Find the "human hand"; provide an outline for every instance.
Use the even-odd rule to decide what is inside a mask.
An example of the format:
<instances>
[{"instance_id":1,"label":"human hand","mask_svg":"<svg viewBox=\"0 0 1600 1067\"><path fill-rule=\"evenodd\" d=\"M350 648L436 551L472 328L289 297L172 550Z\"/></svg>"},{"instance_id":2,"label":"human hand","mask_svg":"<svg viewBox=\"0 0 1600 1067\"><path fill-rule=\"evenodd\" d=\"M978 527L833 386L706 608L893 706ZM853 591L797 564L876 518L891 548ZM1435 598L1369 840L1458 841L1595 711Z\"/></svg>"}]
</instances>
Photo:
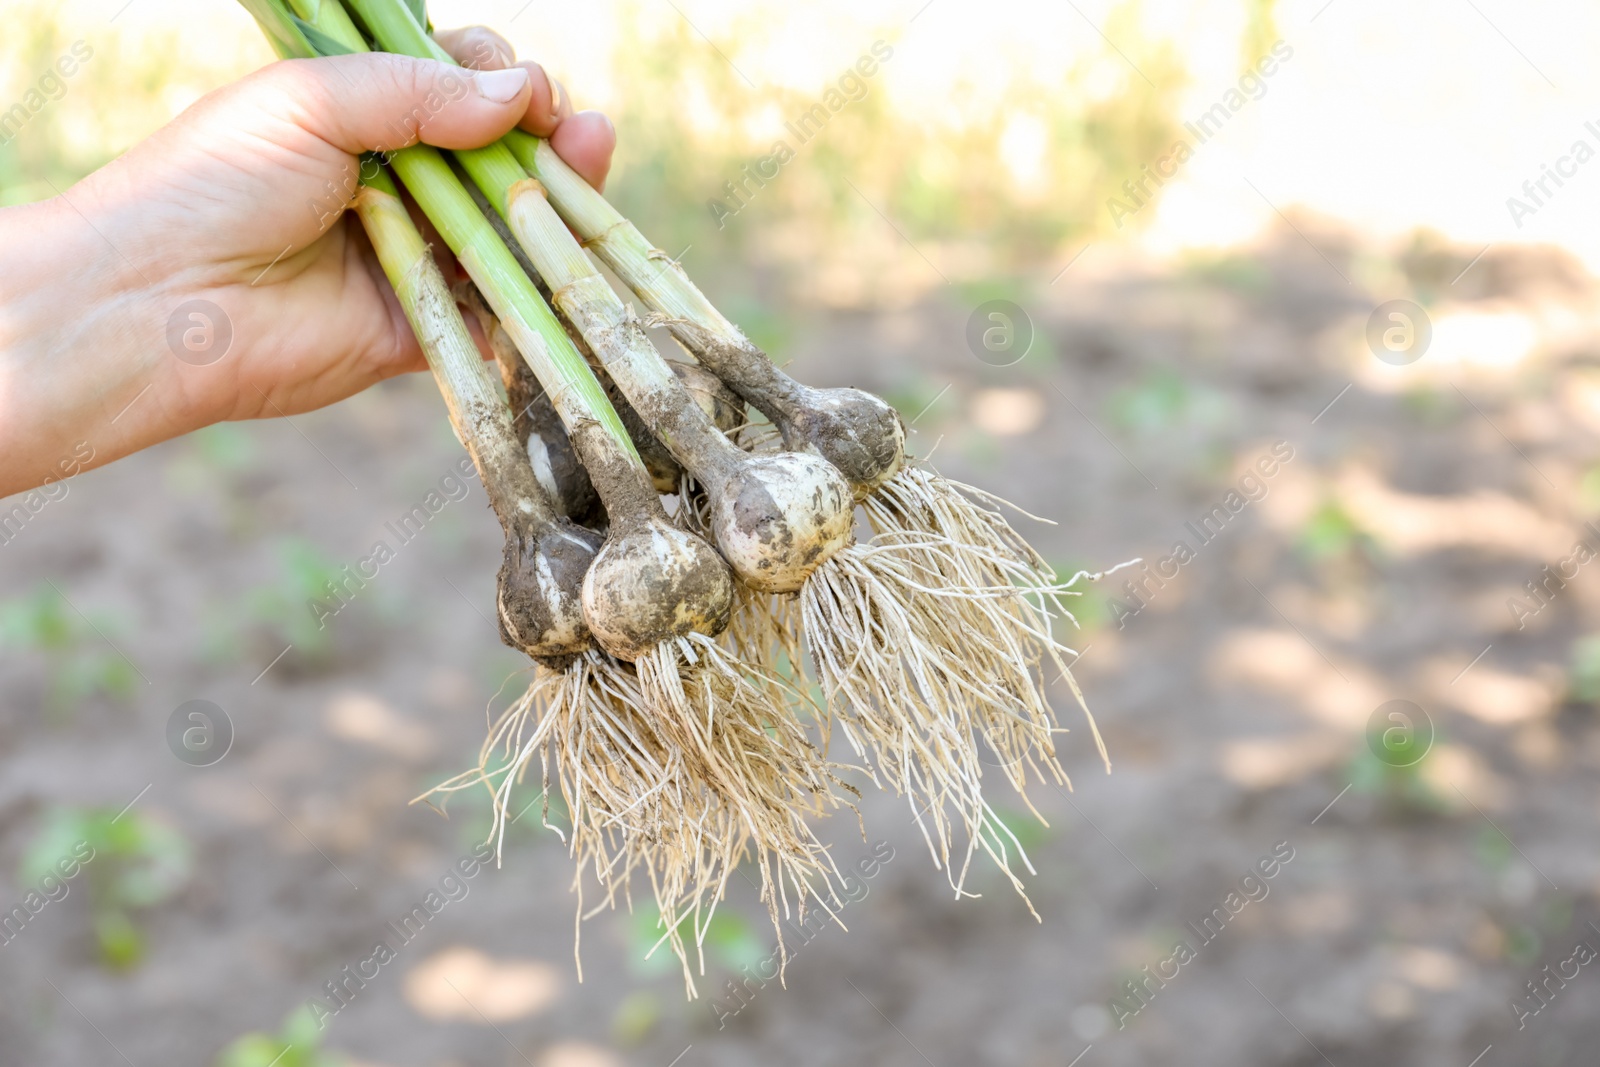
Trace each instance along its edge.
<instances>
[{"instance_id":1,"label":"human hand","mask_svg":"<svg viewBox=\"0 0 1600 1067\"><path fill-rule=\"evenodd\" d=\"M52 200L0 212L0 497L62 475L62 462L87 441L95 465L217 421L290 415L333 403L392 375L426 368L420 350L348 204L355 193L360 152L393 150L420 141L445 149L487 145L516 125L549 140L563 158L598 188L609 167L615 132L602 114L572 111L569 95L535 63L513 64L511 46L490 31L476 28L438 34L438 39L466 68L377 53L280 62L207 96L144 142Z\"/></svg>"}]
</instances>

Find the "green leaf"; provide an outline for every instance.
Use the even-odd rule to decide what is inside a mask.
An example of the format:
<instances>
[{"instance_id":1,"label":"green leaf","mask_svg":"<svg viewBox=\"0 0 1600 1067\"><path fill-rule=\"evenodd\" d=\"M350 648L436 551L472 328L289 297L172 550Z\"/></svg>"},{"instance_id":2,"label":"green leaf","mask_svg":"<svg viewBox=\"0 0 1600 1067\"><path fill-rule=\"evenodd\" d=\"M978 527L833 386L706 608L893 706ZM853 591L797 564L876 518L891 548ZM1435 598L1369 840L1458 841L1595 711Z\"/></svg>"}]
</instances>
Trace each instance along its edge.
<instances>
[{"instance_id":1,"label":"green leaf","mask_svg":"<svg viewBox=\"0 0 1600 1067\"><path fill-rule=\"evenodd\" d=\"M756 934L751 925L741 916L725 908L718 911L712 918L705 935L705 942L711 949L714 957L730 968L753 966L765 959L769 953L769 948Z\"/></svg>"},{"instance_id":2,"label":"green leaf","mask_svg":"<svg viewBox=\"0 0 1600 1067\"><path fill-rule=\"evenodd\" d=\"M313 1052L320 1046L324 1034L316 1016L309 1008L302 1006L291 1013L286 1019L280 1032L280 1037L287 1043L297 1048Z\"/></svg>"},{"instance_id":3,"label":"green leaf","mask_svg":"<svg viewBox=\"0 0 1600 1067\"><path fill-rule=\"evenodd\" d=\"M134 828L124 843L119 842L115 850L128 861L118 867L114 890L120 902L132 906L150 906L168 898L186 883L192 870L191 851L188 841L176 830L164 824L146 819L127 817L112 828L118 830L130 825Z\"/></svg>"},{"instance_id":4,"label":"green leaf","mask_svg":"<svg viewBox=\"0 0 1600 1067\"><path fill-rule=\"evenodd\" d=\"M44 825L26 849L19 870L19 878L24 884L35 885L47 874L56 874L58 861L74 858L75 847L93 833L83 814L72 809L54 809L47 815Z\"/></svg>"},{"instance_id":5,"label":"green leaf","mask_svg":"<svg viewBox=\"0 0 1600 1067\"><path fill-rule=\"evenodd\" d=\"M74 620L68 615L61 595L49 586L45 585L40 587L30 596L0 604L0 642L24 645L43 650L63 649L72 646L78 639Z\"/></svg>"},{"instance_id":6,"label":"green leaf","mask_svg":"<svg viewBox=\"0 0 1600 1067\"><path fill-rule=\"evenodd\" d=\"M127 969L138 963L144 954L145 942L143 935L125 914L118 910L103 912L95 917L94 926L103 960L114 969Z\"/></svg>"},{"instance_id":7,"label":"green leaf","mask_svg":"<svg viewBox=\"0 0 1600 1067\"><path fill-rule=\"evenodd\" d=\"M225 472L246 468L254 458L255 448L251 435L234 423L216 423L193 434L194 446L206 462Z\"/></svg>"},{"instance_id":8,"label":"green leaf","mask_svg":"<svg viewBox=\"0 0 1600 1067\"><path fill-rule=\"evenodd\" d=\"M1143 432L1169 428L1182 424L1193 405L1192 391L1182 377L1167 368L1160 368L1145 376L1136 386L1119 390L1109 401L1112 420L1126 429Z\"/></svg>"},{"instance_id":9,"label":"green leaf","mask_svg":"<svg viewBox=\"0 0 1600 1067\"><path fill-rule=\"evenodd\" d=\"M1312 515L1299 533L1299 549L1307 556L1315 560L1346 555L1355 548L1363 533L1353 516L1334 498L1323 502Z\"/></svg>"},{"instance_id":10,"label":"green leaf","mask_svg":"<svg viewBox=\"0 0 1600 1067\"><path fill-rule=\"evenodd\" d=\"M1592 635L1575 641L1571 654L1571 694L1579 700L1591 703L1600 703L1600 635Z\"/></svg>"},{"instance_id":11,"label":"green leaf","mask_svg":"<svg viewBox=\"0 0 1600 1067\"><path fill-rule=\"evenodd\" d=\"M277 54L282 58L310 58L317 54L296 25L299 21L290 12L281 0L238 0L241 4L256 20Z\"/></svg>"},{"instance_id":12,"label":"green leaf","mask_svg":"<svg viewBox=\"0 0 1600 1067\"><path fill-rule=\"evenodd\" d=\"M341 1057L319 1051L324 1035L315 1015L308 1007L300 1007L289 1015L276 1035L254 1032L243 1035L228 1046L216 1061L216 1067L339 1067L344 1062Z\"/></svg>"},{"instance_id":13,"label":"green leaf","mask_svg":"<svg viewBox=\"0 0 1600 1067\"><path fill-rule=\"evenodd\" d=\"M1006 807L1002 807L996 810L996 817L1009 833L1009 837L1004 831L996 831L996 836L1003 844L1020 846L1026 852L1034 852L1051 837L1051 829L1029 813ZM1009 838L1015 837L1014 844Z\"/></svg>"},{"instance_id":14,"label":"green leaf","mask_svg":"<svg viewBox=\"0 0 1600 1067\"><path fill-rule=\"evenodd\" d=\"M426 0L405 0L406 5L419 25L431 33L432 29L426 10Z\"/></svg>"},{"instance_id":15,"label":"green leaf","mask_svg":"<svg viewBox=\"0 0 1600 1067\"><path fill-rule=\"evenodd\" d=\"M639 991L624 999L612 1016L612 1033L619 1043L630 1046L640 1044L656 1026L662 1016L662 1005L654 993L647 991Z\"/></svg>"},{"instance_id":16,"label":"green leaf","mask_svg":"<svg viewBox=\"0 0 1600 1067\"><path fill-rule=\"evenodd\" d=\"M297 17L292 17L295 25L319 56L328 56L354 54L352 50L311 24Z\"/></svg>"},{"instance_id":17,"label":"green leaf","mask_svg":"<svg viewBox=\"0 0 1600 1067\"><path fill-rule=\"evenodd\" d=\"M252 1032L237 1039L224 1050L217 1061L217 1067L288 1067L291 1061L300 1062L301 1058L294 1055L284 1040L258 1032Z\"/></svg>"}]
</instances>

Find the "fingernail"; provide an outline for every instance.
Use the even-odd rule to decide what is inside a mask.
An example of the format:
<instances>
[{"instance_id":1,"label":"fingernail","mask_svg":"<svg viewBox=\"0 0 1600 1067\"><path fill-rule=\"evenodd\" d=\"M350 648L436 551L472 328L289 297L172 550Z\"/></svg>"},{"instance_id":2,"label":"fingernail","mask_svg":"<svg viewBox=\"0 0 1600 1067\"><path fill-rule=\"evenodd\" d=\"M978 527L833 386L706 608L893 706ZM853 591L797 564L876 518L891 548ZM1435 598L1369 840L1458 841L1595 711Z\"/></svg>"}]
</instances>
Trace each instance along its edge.
<instances>
[{"instance_id":1,"label":"fingernail","mask_svg":"<svg viewBox=\"0 0 1600 1067\"><path fill-rule=\"evenodd\" d=\"M559 121L561 116L561 103L564 90L560 82L552 78L550 80L551 94L551 110L550 115L553 120Z\"/></svg>"},{"instance_id":2,"label":"fingernail","mask_svg":"<svg viewBox=\"0 0 1600 1067\"><path fill-rule=\"evenodd\" d=\"M518 66L505 69L475 74L475 81L480 95L492 102L502 104L510 102L522 93L529 83L527 72Z\"/></svg>"}]
</instances>

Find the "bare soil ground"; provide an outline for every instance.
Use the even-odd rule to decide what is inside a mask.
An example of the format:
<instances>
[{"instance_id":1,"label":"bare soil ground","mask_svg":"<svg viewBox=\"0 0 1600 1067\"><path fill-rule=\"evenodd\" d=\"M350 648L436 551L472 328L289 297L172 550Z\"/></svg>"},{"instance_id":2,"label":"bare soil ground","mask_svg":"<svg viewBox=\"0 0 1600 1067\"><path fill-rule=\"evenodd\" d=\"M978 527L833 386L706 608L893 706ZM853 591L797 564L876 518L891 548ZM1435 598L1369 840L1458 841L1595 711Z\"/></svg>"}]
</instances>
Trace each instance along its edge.
<instances>
[{"instance_id":1,"label":"bare soil ground","mask_svg":"<svg viewBox=\"0 0 1600 1067\"><path fill-rule=\"evenodd\" d=\"M1105 776L1063 686L1056 688L1075 791L1035 790L1050 827L1029 829L1016 800L1002 799L1039 872L1028 882L1042 925L981 861L970 882L983 899L957 901L929 860L902 799L868 797L866 842L846 817L828 827L842 861L890 852L835 928L792 938L786 988L752 979L741 1002L727 991L772 941L746 885L728 907L750 918L709 958L700 1001L685 1003L677 974L638 960L647 939L625 914L586 925L582 984L572 968L571 861L532 811L514 828L503 869L478 872L332 1019L327 1046L368 1067L828 1064L921 1065L1557 1065L1590 1063L1600 1031L1600 977L1567 962L1581 940L1600 949L1600 727L1572 677L1572 647L1600 618L1600 582L1585 567L1520 629L1505 601L1570 553L1600 499L1583 491L1600 429L1592 283L1549 255L1494 249L1452 285L1477 251L1427 243L1398 260L1308 223L1253 250L1175 271L1084 263L1025 303L1039 335L1025 360L1003 369L976 360L964 339L971 302L945 297L893 311L815 313L795 332L791 370L809 381L881 389L918 417L913 443L947 474L980 484L1059 524L1029 532L1062 567L1164 559L1182 539L1194 553L1136 603L1114 578L1085 598L1080 677L1116 761ZM343 973L469 854L485 826L485 804L464 796L447 820L408 799L473 761L495 693L524 664L498 644L490 610L500 534L479 487L452 501L445 480L461 457L428 380L412 378L317 414L174 442L75 480L0 549L0 598L30 596L47 578L93 626L63 653L9 645L0 664L0 890L21 901L18 862L53 805L122 807L179 829L193 845L192 874L179 893L137 915L149 941L142 963L119 974L97 960L83 880L0 948L0 1062L35 1066L207 1063L239 1033L269 1029ZM388 541L395 555L311 636L285 539L341 568ZM1362 339L1372 307L1393 296L1421 300L1434 314L1434 350L1406 368L1378 364ZM175 759L165 736L172 709L195 698L224 708L237 735L222 761L200 769ZM1372 713L1393 698L1413 701L1433 724L1432 749L1412 770L1387 769L1367 744ZM99 662L113 645L136 669L129 696L98 694L52 709L51 687ZM1532 356L1498 370L1450 356L1515 348L1517 322L1538 331ZM433 491L445 500L403 545L390 527ZM1281 441L1293 454L1258 483L1241 479ZM1203 543L1189 528L1220 505L1228 516ZM1245 880L1276 849L1274 877Z\"/></svg>"}]
</instances>

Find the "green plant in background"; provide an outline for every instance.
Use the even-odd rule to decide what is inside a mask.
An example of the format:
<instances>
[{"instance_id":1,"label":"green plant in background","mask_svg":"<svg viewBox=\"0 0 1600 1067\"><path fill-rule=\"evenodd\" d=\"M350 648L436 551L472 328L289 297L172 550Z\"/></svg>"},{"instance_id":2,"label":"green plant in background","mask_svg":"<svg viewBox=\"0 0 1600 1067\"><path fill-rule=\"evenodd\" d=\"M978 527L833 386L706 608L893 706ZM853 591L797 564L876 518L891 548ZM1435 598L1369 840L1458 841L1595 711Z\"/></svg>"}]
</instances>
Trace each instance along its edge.
<instances>
[{"instance_id":1,"label":"green plant in background","mask_svg":"<svg viewBox=\"0 0 1600 1067\"><path fill-rule=\"evenodd\" d=\"M1052 619L1051 628L1055 640L1081 652L1085 649L1099 630L1116 617L1109 607L1109 600L1118 593L1116 586L1122 580L1120 575L1098 584L1087 579L1081 579L1070 588L1082 596L1066 596L1063 602L1073 618L1056 617ZM1064 581L1083 571L1090 570L1086 560L1075 558L1052 558L1048 561L1060 581Z\"/></svg>"},{"instance_id":2,"label":"green plant in background","mask_svg":"<svg viewBox=\"0 0 1600 1067\"><path fill-rule=\"evenodd\" d=\"M1433 385L1421 383L1406 389L1401 396L1401 403L1405 411L1421 425L1428 428L1442 428L1454 420L1460 413L1461 405L1457 395Z\"/></svg>"},{"instance_id":3,"label":"green plant in background","mask_svg":"<svg viewBox=\"0 0 1600 1067\"><path fill-rule=\"evenodd\" d=\"M1532 906L1519 909L1520 914L1514 917L1495 918L1494 923L1502 935L1501 950L1507 962L1518 967L1533 965L1541 958L1547 944L1560 945L1566 942L1575 918L1575 903L1572 897L1558 893L1538 899ZM1473 852L1480 867L1497 877L1504 878L1520 860L1512 843L1503 833L1488 825L1481 825L1474 839ZM1518 873L1537 886L1537 874L1523 865Z\"/></svg>"},{"instance_id":4,"label":"green plant in background","mask_svg":"<svg viewBox=\"0 0 1600 1067\"><path fill-rule=\"evenodd\" d=\"M881 391L880 395L908 420L917 419L917 425L910 429L926 429L942 421L942 416L958 409L951 394L959 394L959 389L945 390L946 386L927 375L912 369L906 376ZM931 441L922 448L929 447Z\"/></svg>"},{"instance_id":5,"label":"green plant in background","mask_svg":"<svg viewBox=\"0 0 1600 1067\"><path fill-rule=\"evenodd\" d=\"M138 675L129 660L108 645L107 635L119 629L111 619L99 617L92 620L77 613L57 588L46 582L29 595L0 603L0 646L31 649L44 658L48 675L46 706L52 716L60 716L82 700L97 694L126 699L131 695Z\"/></svg>"},{"instance_id":6,"label":"green plant in background","mask_svg":"<svg viewBox=\"0 0 1600 1067\"><path fill-rule=\"evenodd\" d=\"M1255 297L1264 295L1271 287L1273 279L1270 269L1259 256L1237 253L1228 253L1220 255L1191 254L1184 259L1184 273L1197 282L1217 286L1244 296Z\"/></svg>"},{"instance_id":7,"label":"green plant in background","mask_svg":"<svg viewBox=\"0 0 1600 1067\"><path fill-rule=\"evenodd\" d=\"M125 969L138 963L147 947L144 935L134 921L134 913L166 900L188 880L191 869L191 848L178 830L129 810L119 814L108 809L67 807L53 810L25 852L18 875L24 883L33 884L54 871L58 861L85 843L94 851L79 877L85 881L93 931L102 962L115 969Z\"/></svg>"},{"instance_id":8,"label":"green plant in background","mask_svg":"<svg viewBox=\"0 0 1600 1067\"><path fill-rule=\"evenodd\" d=\"M1348 769L1353 792L1373 794L1396 816L1406 817L1442 815L1450 810L1449 798L1428 782L1423 770L1438 736L1425 740L1418 734L1412 734L1405 740L1386 748L1386 758L1381 759L1365 746Z\"/></svg>"},{"instance_id":9,"label":"green plant in background","mask_svg":"<svg viewBox=\"0 0 1600 1067\"><path fill-rule=\"evenodd\" d=\"M267 59L267 49L252 35L218 35L202 53L178 45L182 32L175 28L130 39L112 33L76 34L66 24L70 19L55 0L8 0L5 33L0 39L0 87L5 111L15 124L14 104L28 107L27 90L43 93L45 104L34 110L19 135L0 140L0 206L52 197L86 174L111 160L174 116L204 92L246 74ZM70 76L54 78L63 55L75 59ZM172 55L186 55L182 65L171 62Z\"/></svg>"},{"instance_id":10,"label":"green plant in background","mask_svg":"<svg viewBox=\"0 0 1600 1067\"><path fill-rule=\"evenodd\" d=\"M1316 508L1296 535L1296 546L1304 557L1315 563L1338 560L1373 559L1377 553L1377 541L1336 497L1330 495Z\"/></svg>"},{"instance_id":11,"label":"green plant in background","mask_svg":"<svg viewBox=\"0 0 1600 1067\"><path fill-rule=\"evenodd\" d=\"M1048 377L1061 369L1061 354L1051 330L1032 313L1049 308L1054 296L1031 277L1005 272L991 277L975 277L956 280L943 292L943 302L949 310L965 318L984 305L999 301L1015 304L1027 318L1026 322L1014 322L1009 314L992 312L985 325L990 328L1001 327L1001 334L995 339L1002 345L985 363L990 364L980 373L979 384L1014 385L1018 378ZM959 336L953 340L957 344L967 343Z\"/></svg>"},{"instance_id":12,"label":"green plant in background","mask_svg":"<svg viewBox=\"0 0 1600 1067\"><path fill-rule=\"evenodd\" d=\"M1173 428L1186 422L1193 408L1194 400L1192 389L1184 379L1170 368L1160 367L1142 375L1139 381L1116 391L1107 402L1108 413L1113 423L1131 432L1140 433Z\"/></svg>"},{"instance_id":13,"label":"green plant in background","mask_svg":"<svg viewBox=\"0 0 1600 1067\"><path fill-rule=\"evenodd\" d=\"M515 850L553 840L570 838L571 816L560 788L546 795L543 789L532 795L519 795L519 806L510 810L503 837L499 843L508 857ZM484 828L490 825L493 813L492 795L486 785L447 794L448 805L428 799L423 802L451 819L457 828L455 845L465 853L484 843ZM508 761L502 750L484 769L496 782L501 781L500 773ZM436 784L436 778L426 775L419 779L416 791L422 793ZM525 780L530 786L538 782Z\"/></svg>"},{"instance_id":14,"label":"green plant in background","mask_svg":"<svg viewBox=\"0 0 1600 1067\"><path fill-rule=\"evenodd\" d=\"M1573 898L1559 893L1542 901L1538 923L1542 930L1553 937L1557 937L1572 927L1575 911Z\"/></svg>"},{"instance_id":15,"label":"green plant in background","mask_svg":"<svg viewBox=\"0 0 1600 1067\"><path fill-rule=\"evenodd\" d=\"M1016 369L1020 374L1037 378L1047 378L1060 368L1062 361L1062 353L1051 330L1045 328L1043 323L1034 320L1032 342L1025 355L1016 365Z\"/></svg>"},{"instance_id":16,"label":"green plant in background","mask_svg":"<svg viewBox=\"0 0 1600 1067\"><path fill-rule=\"evenodd\" d=\"M649 990L639 990L629 995L619 1003L612 1016L611 1027L613 1038L620 1046L629 1047L638 1045L654 1030L663 1013L663 1006L660 996Z\"/></svg>"},{"instance_id":17,"label":"green plant in background","mask_svg":"<svg viewBox=\"0 0 1600 1067\"><path fill-rule=\"evenodd\" d=\"M244 469L250 465L256 454L255 444L249 432L237 424L224 422L203 428L192 435L194 449L203 460L216 470L232 472Z\"/></svg>"},{"instance_id":18,"label":"green plant in background","mask_svg":"<svg viewBox=\"0 0 1600 1067\"><path fill-rule=\"evenodd\" d=\"M1587 514L1593 514L1600 511L1600 465L1595 465L1588 468L1583 475L1579 483L1578 496L1579 505L1582 511Z\"/></svg>"},{"instance_id":19,"label":"green plant in background","mask_svg":"<svg viewBox=\"0 0 1600 1067\"><path fill-rule=\"evenodd\" d=\"M1012 838L1031 858L1039 847L1051 839L1054 833L1053 828L1042 824L1033 813L1002 805L996 805L996 816L1010 834L1002 833L999 839L1009 845Z\"/></svg>"},{"instance_id":20,"label":"green plant in background","mask_svg":"<svg viewBox=\"0 0 1600 1067\"><path fill-rule=\"evenodd\" d=\"M1101 407L1111 424L1142 444L1145 454L1159 453L1158 462L1174 464L1188 480L1209 485L1230 475L1236 459L1231 441L1235 421L1232 403L1225 394L1207 384L1188 381L1170 367L1158 366L1143 373L1136 382L1113 392Z\"/></svg>"},{"instance_id":21,"label":"green plant in background","mask_svg":"<svg viewBox=\"0 0 1600 1067\"><path fill-rule=\"evenodd\" d=\"M258 452L256 430L238 423L219 423L191 433L184 441L184 447L166 464L163 476L174 493L206 499L206 509L223 523L227 537L234 543L245 543L256 538L265 524L263 509L271 506L263 500L260 482L250 476L257 467ZM229 627L209 624L204 629L205 655L216 662L236 657L235 636Z\"/></svg>"},{"instance_id":22,"label":"green plant in background","mask_svg":"<svg viewBox=\"0 0 1600 1067\"><path fill-rule=\"evenodd\" d=\"M781 306L735 290L721 300L721 308L728 317L737 323L750 339L767 351L779 352L786 351L792 342L795 329L794 319Z\"/></svg>"},{"instance_id":23,"label":"green plant in background","mask_svg":"<svg viewBox=\"0 0 1600 1067\"><path fill-rule=\"evenodd\" d=\"M1600 633L1578 639L1573 643L1570 653L1569 688L1570 697L1576 701L1593 704L1600 703Z\"/></svg>"},{"instance_id":24,"label":"green plant in background","mask_svg":"<svg viewBox=\"0 0 1600 1067\"><path fill-rule=\"evenodd\" d=\"M705 930L704 944L708 967L715 966L734 972L756 965L770 956L774 948L758 937L752 924L732 909L725 906L718 909ZM642 906L627 916L631 958L637 971L647 975L665 974L679 969L680 963L666 947L656 948L666 932L659 910ZM680 919L679 926L694 922L693 913L687 913Z\"/></svg>"},{"instance_id":25,"label":"green plant in background","mask_svg":"<svg viewBox=\"0 0 1600 1067\"><path fill-rule=\"evenodd\" d=\"M996 468L1005 456L1005 449L993 435L975 427L965 427L958 440L961 457L966 463L979 470L990 471Z\"/></svg>"},{"instance_id":26,"label":"green plant in background","mask_svg":"<svg viewBox=\"0 0 1600 1067\"><path fill-rule=\"evenodd\" d=\"M248 470L256 459L257 449L250 431L236 423L218 423L192 433L186 442L188 448L169 464L166 473L169 480L174 487L185 492L194 493L214 487L220 480L232 482L230 477Z\"/></svg>"},{"instance_id":27,"label":"green plant in background","mask_svg":"<svg viewBox=\"0 0 1600 1067\"><path fill-rule=\"evenodd\" d=\"M332 603L330 589L340 589L345 577L340 568L312 544L300 538L290 537L279 544L280 575L277 580L248 592L246 602L250 614L256 622L270 628L279 639L292 645L302 654L325 659L331 654L332 632L309 607L311 600Z\"/></svg>"},{"instance_id":28,"label":"green plant in background","mask_svg":"<svg viewBox=\"0 0 1600 1067\"><path fill-rule=\"evenodd\" d=\"M288 1016L277 1034L254 1032L241 1036L228 1045L217 1057L214 1067L340 1067L346 1060L335 1054L322 1051L320 1047L325 1035L315 1016L309 1009L302 1007Z\"/></svg>"},{"instance_id":29,"label":"green plant in background","mask_svg":"<svg viewBox=\"0 0 1600 1067\"><path fill-rule=\"evenodd\" d=\"M1509 840L1491 826L1485 825L1479 829L1474 842L1474 854L1479 864L1487 870L1496 873L1503 873L1510 865L1513 855L1513 850Z\"/></svg>"},{"instance_id":30,"label":"green plant in background","mask_svg":"<svg viewBox=\"0 0 1600 1067\"><path fill-rule=\"evenodd\" d=\"M906 121L893 110L884 80L893 76L895 58L882 61L883 72L865 79L866 93L835 114L818 134L802 141L773 118L793 120L815 106L827 80L806 91L747 83L724 56L765 45L785 22L765 9L731 22L712 49L690 27L634 0L619 13L616 55L627 57L619 96L610 110L627 153L620 157L611 195L616 206L673 255L689 244L708 262L733 262L742 247L800 262L850 246L849 232L882 231L884 213L913 241L966 238L978 232L999 257L984 272L1035 267L1057 255L1064 242L1111 225L1104 202L1145 164L1170 147L1179 127L1174 114L1185 73L1174 47L1143 32L1138 0L1117 4L1102 27L1146 77L1142 77L1107 49L1061 65L1049 75L1022 75L989 106L948 124ZM1000 162L1019 139L1036 145L1035 181L1018 184ZM1098 81L1104 62L1114 62L1119 83L1108 93ZM773 163L775 138L784 140L792 156L780 164ZM875 32L862 26L861 52L867 54ZM735 214L725 218L709 208L716 201ZM896 49L895 33L884 32L885 44Z\"/></svg>"},{"instance_id":31,"label":"green plant in background","mask_svg":"<svg viewBox=\"0 0 1600 1067\"><path fill-rule=\"evenodd\" d=\"M1247 23L1241 44L1240 66L1242 71L1250 69L1259 57L1269 52L1273 44L1281 38L1275 16L1276 0L1246 0Z\"/></svg>"},{"instance_id":32,"label":"green plant in background","mask_svg":"<svg viewBox=\"0 0 1600 1067\"><path fill-rule=\"evenodd\" d=\"M1518 967L1526 967L1539 959L1543 942L1537 930L1527 924L1513 924L1504 931L1505 938L1504 949L1507 962Z\"/></svg>"}]
</instances>

